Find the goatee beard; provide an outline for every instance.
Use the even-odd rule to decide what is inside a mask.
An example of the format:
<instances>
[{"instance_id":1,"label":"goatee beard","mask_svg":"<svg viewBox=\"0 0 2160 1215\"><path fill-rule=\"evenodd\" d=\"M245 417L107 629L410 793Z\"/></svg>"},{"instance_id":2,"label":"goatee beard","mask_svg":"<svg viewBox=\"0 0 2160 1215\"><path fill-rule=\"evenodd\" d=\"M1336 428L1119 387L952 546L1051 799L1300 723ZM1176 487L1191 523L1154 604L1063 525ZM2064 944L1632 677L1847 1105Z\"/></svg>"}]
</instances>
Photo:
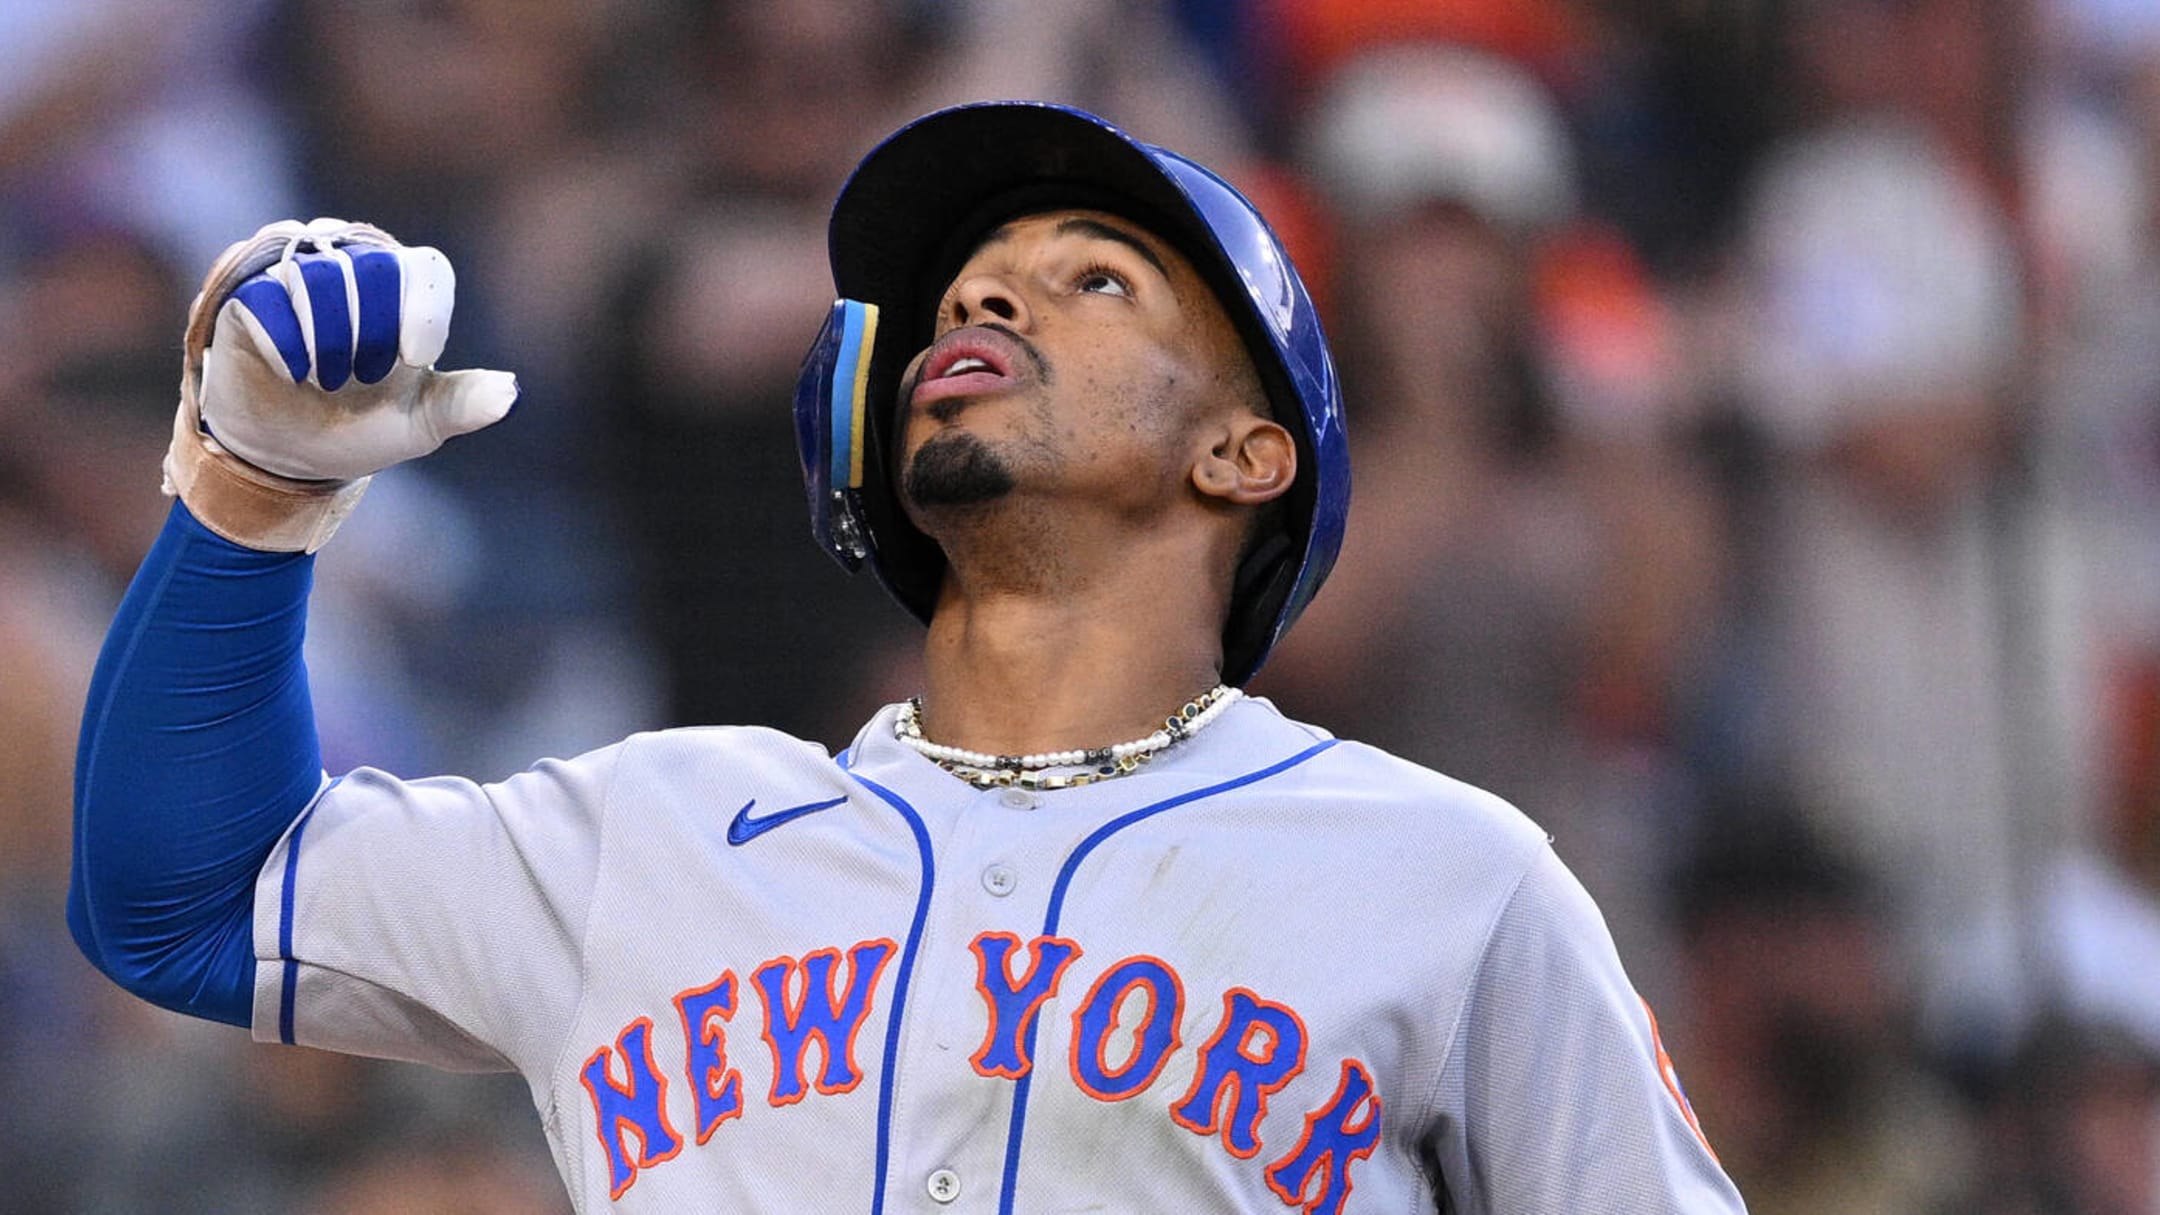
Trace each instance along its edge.
<instances>
[{"instance_id":1,"label":"goatee beard","mask_svg":"<svg viewBox=\"0 0 2160 1215\"><path fill-rule=\"evenodd\" d=\"M966 432L946 432L927 441L913 456L903 474L902 489L906 499L918 507L972 506L996 500L1011 492L1016 484L1012 473L993 450L975 436Z\"/></svg>"}]
</instances>

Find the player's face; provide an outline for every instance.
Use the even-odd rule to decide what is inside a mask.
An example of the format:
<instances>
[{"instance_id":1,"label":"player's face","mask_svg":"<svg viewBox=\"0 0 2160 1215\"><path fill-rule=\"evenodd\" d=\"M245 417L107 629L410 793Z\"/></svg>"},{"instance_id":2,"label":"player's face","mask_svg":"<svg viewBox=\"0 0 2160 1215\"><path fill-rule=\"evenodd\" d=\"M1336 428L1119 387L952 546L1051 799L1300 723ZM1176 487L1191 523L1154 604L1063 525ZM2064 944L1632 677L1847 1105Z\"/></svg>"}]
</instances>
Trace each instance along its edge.
<instances>
[{"instance_id":1,"label":"player's face","mask_svg":"<svg viewBox=\"0 0 2160 1215\"><path fill-rule=\"evenodd\" d=\"M1200 423L1247 400L1250 365L1220 305L1179 253L1137 225L1101 211L1069 210L1024 217L998 228L964 263L939 302L932 344L911 363L900 384L902 494L919 526L925 513L1031 494L1140 514L1183 490Z\"/></svg>"}]
</instances>

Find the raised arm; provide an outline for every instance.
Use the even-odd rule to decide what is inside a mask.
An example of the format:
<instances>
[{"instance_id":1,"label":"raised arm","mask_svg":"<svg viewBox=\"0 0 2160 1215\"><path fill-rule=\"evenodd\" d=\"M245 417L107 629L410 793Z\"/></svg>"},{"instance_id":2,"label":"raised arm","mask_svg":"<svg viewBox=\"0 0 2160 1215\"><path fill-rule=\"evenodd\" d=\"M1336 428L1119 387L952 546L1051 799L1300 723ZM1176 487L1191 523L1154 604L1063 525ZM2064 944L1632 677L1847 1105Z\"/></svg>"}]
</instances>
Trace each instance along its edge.
<instances>
[{"instance_id":1,"label":"raised arm","mask_svg":"<svg viewBox=\"0 0 2160 1215\"><path fill-rule=\"evenodd\" d=\"M74 856L67 918L76 941L93 964L133 993L170 1009L242 1025L249 1024L255 964L251 938L255 878L266 856L324 782L302 651L313 556L359 500L372 473L502 418L516 399L515 380L500 371L435 372L455 298L452 269L436 250L405 247L367 226L324 220L272 225L225 251L189 313L180 410L165 467L167 491L180 499L126 594L97 662L76 759Z\"/></svg>"}]
</instances>

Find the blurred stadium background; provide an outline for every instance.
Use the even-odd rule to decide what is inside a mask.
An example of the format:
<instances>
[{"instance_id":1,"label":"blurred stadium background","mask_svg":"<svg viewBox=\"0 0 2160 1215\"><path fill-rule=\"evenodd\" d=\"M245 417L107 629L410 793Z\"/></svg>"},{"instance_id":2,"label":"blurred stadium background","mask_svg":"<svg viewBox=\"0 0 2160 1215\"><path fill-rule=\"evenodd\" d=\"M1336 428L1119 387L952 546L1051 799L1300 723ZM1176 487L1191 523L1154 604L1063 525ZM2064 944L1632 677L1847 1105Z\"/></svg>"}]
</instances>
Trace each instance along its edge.
<instances>
[{"instance_id":1,"label":"blurred stadium background","mask_svg":"<svg viewBox=\"0 0 2160 1215\"><path fill-rule=\"evenodd\" d=\"M73 733L99 636L165 508L155 486L194 280L221 246L281 216L361 217L450 253L464 280L448 365L515 369L526 395L509 423L386 476L322 560L309 651L330 764L492 777L664 723L763 722L839 745L873 706L913 690L915 626L808 541L787 409L793 371L828 302L820 225L844 172L879 134L936 104L995 95L1070 100L1222 167L1270 211L1324 303L1348 389L1359 486L1336 577L1255 689L1300 715L1497 790L1539 820L1600 900L1717 1147L1757 1212L2160 1213L2160 3L2146 0L493 0L0 0L0 1212L563 1212L523 1087L268 1046L139 1006L93 976L63 929Z\"/></svg>"}]
</instances>

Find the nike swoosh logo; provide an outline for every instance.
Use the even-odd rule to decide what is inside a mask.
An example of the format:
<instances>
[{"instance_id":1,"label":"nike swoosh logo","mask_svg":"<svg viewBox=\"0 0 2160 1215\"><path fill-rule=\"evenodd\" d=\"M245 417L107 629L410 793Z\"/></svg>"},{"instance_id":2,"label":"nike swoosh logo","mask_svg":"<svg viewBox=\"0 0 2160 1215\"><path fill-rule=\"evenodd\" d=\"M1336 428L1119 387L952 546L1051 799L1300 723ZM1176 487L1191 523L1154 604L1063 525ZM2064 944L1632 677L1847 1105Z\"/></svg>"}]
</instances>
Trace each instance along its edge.
<instances>
[{"instance_id":1,"label":"nike swoosh logo","mask_svg":"<svg viewBox=\"0 0 2160 1215\"><path fill-rule=\"evenodd\" d=\"M727 842L733 846L742 846L762 834L797 818L842 804L849 799L844 795L829 800L792 807L752 818L751 812L756 803L755 798L746 803L731 820L726 833Z\"/></svg>"}]
</instances>

